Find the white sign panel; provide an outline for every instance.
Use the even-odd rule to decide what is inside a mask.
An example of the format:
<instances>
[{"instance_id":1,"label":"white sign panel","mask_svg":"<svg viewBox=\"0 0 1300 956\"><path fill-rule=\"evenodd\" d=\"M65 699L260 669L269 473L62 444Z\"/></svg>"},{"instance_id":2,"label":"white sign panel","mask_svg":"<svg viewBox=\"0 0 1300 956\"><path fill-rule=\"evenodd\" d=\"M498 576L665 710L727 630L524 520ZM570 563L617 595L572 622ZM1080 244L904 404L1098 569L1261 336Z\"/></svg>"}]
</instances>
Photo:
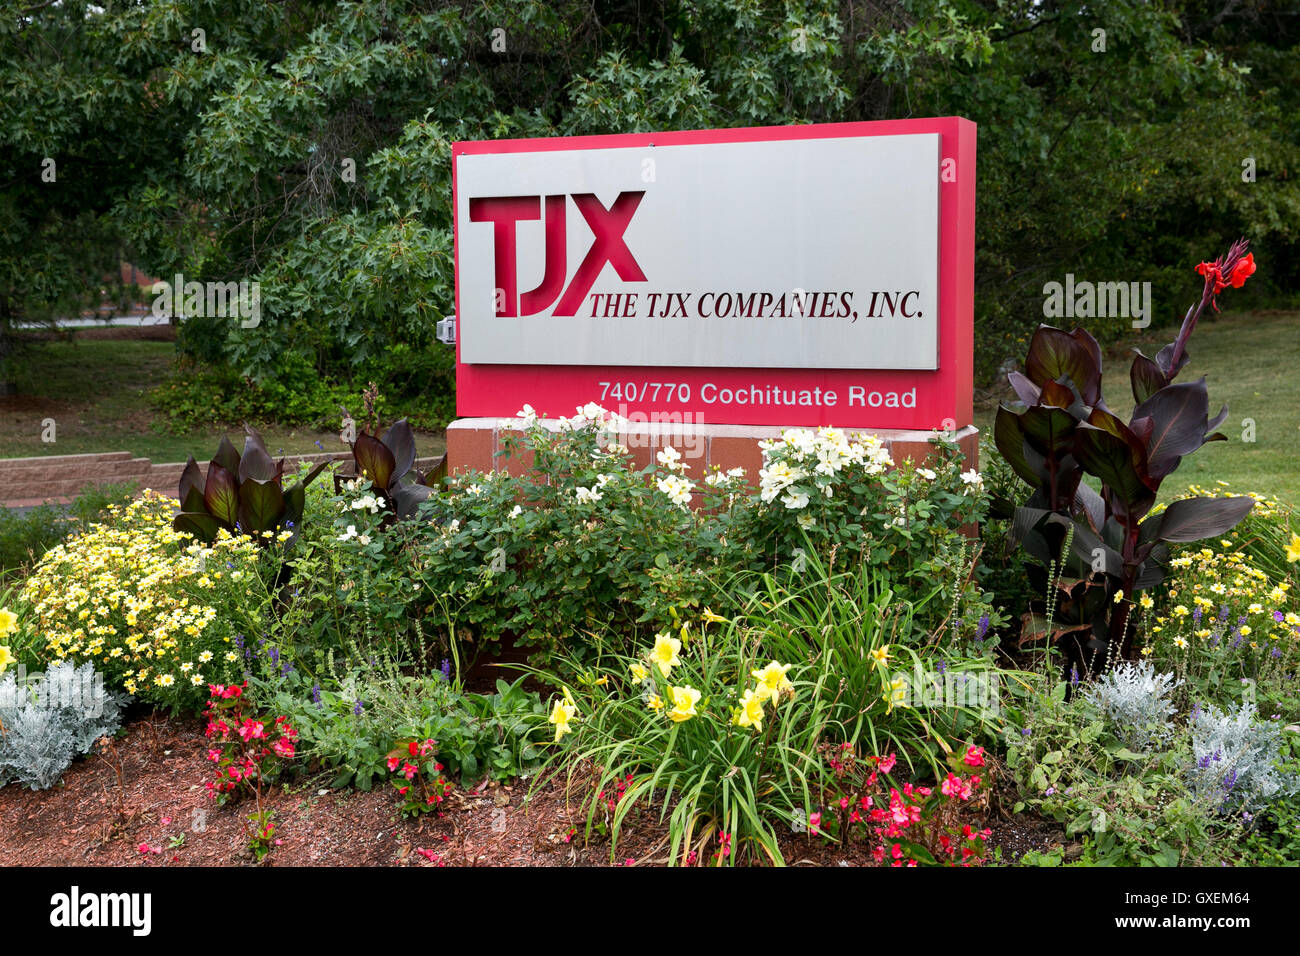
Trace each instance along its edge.
<instances>
[{"instance_id":1,"label":"white sign panel","mask_svg":"<svg viewBox=\"0 0 1300 956\"><path fill-rule=\"evenodd\" d=\"M584 365L838 369L936 369L938 364L939 133L468 154L456 157L460 361L467 364Z\"/></svg>"}]
</instances>

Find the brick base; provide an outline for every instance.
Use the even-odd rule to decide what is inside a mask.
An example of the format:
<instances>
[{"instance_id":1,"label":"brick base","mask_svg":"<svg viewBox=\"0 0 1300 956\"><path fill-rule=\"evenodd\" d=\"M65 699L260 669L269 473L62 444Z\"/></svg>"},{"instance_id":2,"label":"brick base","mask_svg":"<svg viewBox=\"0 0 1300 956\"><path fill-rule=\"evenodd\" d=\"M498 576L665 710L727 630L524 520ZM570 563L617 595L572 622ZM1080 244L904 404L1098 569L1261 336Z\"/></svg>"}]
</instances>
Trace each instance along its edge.
<instances>
[{"instance_id":1,"label":"brick base","mask_svg":"<svg viewBox=\"0 0 1300 956\"><path fill-rule=\"evenodd\" d=\"M763 461L759 441L779 438L786 429L782 426L708 425L689 426L678 424L640 423L621 434L617 440L629 448L636 468L646 467L663 446L670 445L680 452L691 476L699 478L715 468L724 470L743 466L750 481L755 484ZM521 464L495 456L501 449L501 434L518 428L518 419L466 418L450 422L446 434L449 475L469 471L485 472L507 468L517 474ZM883 441L895 461L910 459L919 465L935 456L935 449L927 442L935 433L926 431L896 430L842 429L849 436L876 435ZM978 469L978 428L966 426L956 432L955 438L969 466ZM541 420L539 424L552 429L558 427L558 420Z\"/></svg>"}]
</instances>

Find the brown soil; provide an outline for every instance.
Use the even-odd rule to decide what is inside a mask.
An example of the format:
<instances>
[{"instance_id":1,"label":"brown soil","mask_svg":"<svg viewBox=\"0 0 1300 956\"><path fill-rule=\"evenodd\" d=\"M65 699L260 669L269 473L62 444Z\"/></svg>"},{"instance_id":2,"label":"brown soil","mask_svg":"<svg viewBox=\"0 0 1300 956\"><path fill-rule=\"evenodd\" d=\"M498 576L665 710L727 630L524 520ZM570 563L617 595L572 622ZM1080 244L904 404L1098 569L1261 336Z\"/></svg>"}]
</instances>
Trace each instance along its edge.
<instances>
[{"instance_id":1,"label":"brown soil","mask_svg":"<svg viewBox=\"0 0 1300 956\"><path fill-rule=\"evenodd\" d=\"M152 714L134 720L111 748L75 762L55 789L35 792L12 785L0 788L0 866L207 866L252 865L242 821L253 808L251 799L219 808L207 796L203 786L211 771L200 721ZM328 789L329 773L276 787L262 799L274 813L279 841L264 866L611 866L609 842L598 834L584 846L582 834L585 821L565 798L562 781L550 781L529 792L528 780L505 786L485 783L452 793L443 812L408 821L398 816L399 796L386 784L370 792ZM782 852L790 865L843 866L874 865L862 844L843 849L792 833L782 840ZM666 831L653 815L626 828L612 865L654 865L666 862ZM1004 860L1010 862L1031 846L1047 846L1048 831L1034 832L1018 818L1009 825L993 824L995 844L1004 839Z\"/></svg>"}]
</instances>

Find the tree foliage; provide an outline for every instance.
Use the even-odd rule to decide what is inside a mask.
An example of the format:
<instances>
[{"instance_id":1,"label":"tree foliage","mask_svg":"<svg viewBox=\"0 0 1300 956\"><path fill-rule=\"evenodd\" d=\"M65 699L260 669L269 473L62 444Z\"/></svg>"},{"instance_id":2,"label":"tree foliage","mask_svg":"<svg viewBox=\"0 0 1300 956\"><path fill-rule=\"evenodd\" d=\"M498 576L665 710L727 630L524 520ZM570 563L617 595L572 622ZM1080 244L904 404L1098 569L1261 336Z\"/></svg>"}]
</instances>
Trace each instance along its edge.
<instances>
[{"instance_id":1,"label":"tree foliage","mask_svg":"<svg viewBox=\"0 0 1300 956\"><path fill-rule=\"evenodd\" d=\"M1257 302L1297 286L1296 108L1300 105L1300 1L1016 2L1009 0L317 0L73 1L5 3L0 26L0 137L8 163L0 188L0 350L12 321L53 314L89 291L119 251L154 276L262 282L262 317L255 329L227 320L187 320L180 347L197 361L266 387L383 377L389 393L423 402L425 419L449 415L451 352L433 344L434 322L454 308L449 145L456 140L855 120L960 113L980 124L977 232L977 356L987 376L1042 319L1043 283L1071 273L1098 281L1154 281L1157 318L1177 319L1170 273L1204 249L1248 233L1271 281L1251 291ZM1119 332L1121 321L1095 323L1100 339ZM57 181L40 178L46 159L56 162ZM1254 161L1255 182L1242 181L1245 160Z\"/></svg>"}]
</instances>

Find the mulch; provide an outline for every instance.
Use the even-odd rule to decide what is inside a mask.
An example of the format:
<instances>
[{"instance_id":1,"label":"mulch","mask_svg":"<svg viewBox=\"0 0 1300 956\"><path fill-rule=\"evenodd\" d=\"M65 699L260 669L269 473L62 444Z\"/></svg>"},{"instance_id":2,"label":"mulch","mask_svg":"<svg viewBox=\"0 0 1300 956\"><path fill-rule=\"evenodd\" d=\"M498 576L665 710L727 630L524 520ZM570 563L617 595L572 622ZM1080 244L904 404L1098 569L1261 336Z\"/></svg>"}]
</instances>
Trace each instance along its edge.
<instances>
[{"instance_id":1,"label":"mulch","mask_svg":"<svg viewBox=\"0 0 1300 956\"><path fill-rule=\"evenodd\" d=\"M214 866L255 865L248 850L243 821L253 808L251 800L217 807L203 788L211 770L200 720L150 713L135 717L110 748L74 762L58 786L38 793L12 785L0 788L0 866ZM575 800L566 799L562 778L533 787L526 779L507 785L473 782L452 792L440 813L412 820L399 817L400 797L386 783L369 792L329 788L330 772L279 784L262 798L274 814L279 842L262 866L509 866L548 867L659 865L666 861L666 829L653 813L627 827L614 855L601 834L583 842L584 819ZM790 865L874 866L861 843L844 848L791 833L781 841L783 854ZM1004 862L1016 859L1028 848L1058 842L1050 828L1038 828L1020 818L986 823L994 829L993 845L1002 845Z\"/></svg>"}]
</instances>

